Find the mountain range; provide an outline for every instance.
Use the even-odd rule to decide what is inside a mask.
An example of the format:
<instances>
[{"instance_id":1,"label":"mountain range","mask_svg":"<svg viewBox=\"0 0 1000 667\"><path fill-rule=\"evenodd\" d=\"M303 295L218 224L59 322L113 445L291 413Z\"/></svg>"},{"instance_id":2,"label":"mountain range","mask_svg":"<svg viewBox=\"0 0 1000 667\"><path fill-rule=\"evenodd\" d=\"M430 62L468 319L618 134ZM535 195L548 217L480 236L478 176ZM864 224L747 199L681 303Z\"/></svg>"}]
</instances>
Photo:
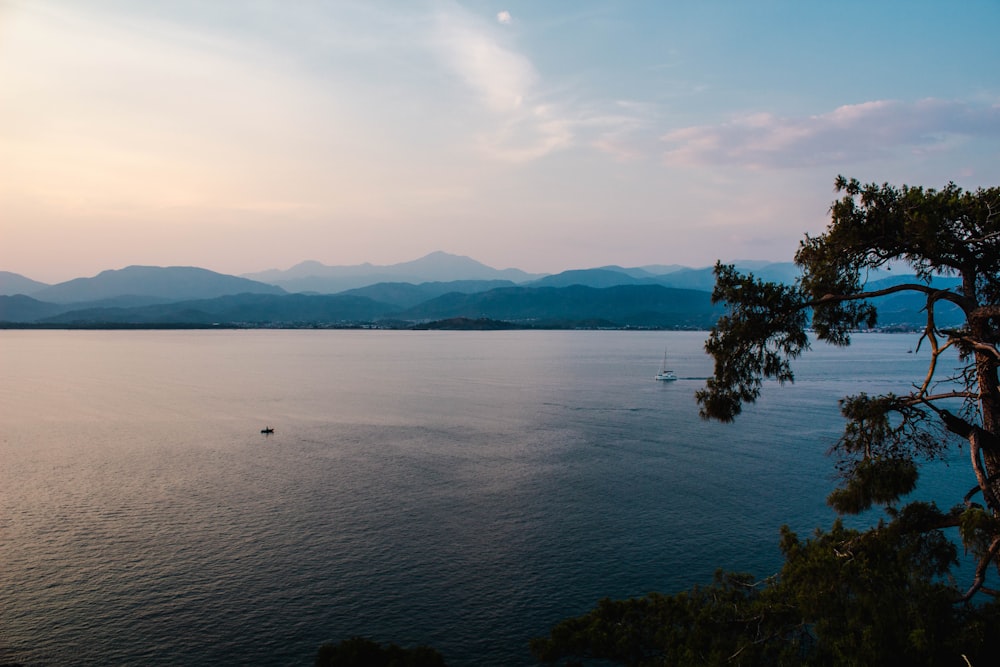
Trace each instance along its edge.
<instances>
[{"instance_id":1,"label":"mountain range","mask_svg":"<svg viewBox=\"0 0 1000 667\"><path fill-rule=\"evenodd\" d=\"M289 292L311 292L329 294L385 282L418 284L428 282L449 282L461 280L504 280L513 283L521 283L543 277L516 269L495 269L467 257L437 251L413 261L378 267L369 263L347 266L328 266L316 261L305 261L286 270L273 269L255 273L245 274L241 277L281 287Z\"/></svg>"},{"instance_id":2,"label":"mountain range","mask_svg":"<svg viewBox=\"0 0 1000 667\"><path fill-rule=\"evenodd\" d=\"M304 262L285 271L271 270L237 277L199 268L132 266L50 286L10 272L0 272L0 324L17 327L186 326L424 326L437 321L474 323L475 328L494 325L533 327L620 327L708 329L723 311L711 302L712 268L691 268L674 265L627 268L607 266L542 276L514 269L496 270L469 258L438 252L413 261L394 265L327 266L316 262ZM898 296L885 299L879 304L888 324L902 326L923 321L920 301ZM735 262L738 267L766 280L791 283L799 273L792 263Z\"/></svg>"}]
</instances>

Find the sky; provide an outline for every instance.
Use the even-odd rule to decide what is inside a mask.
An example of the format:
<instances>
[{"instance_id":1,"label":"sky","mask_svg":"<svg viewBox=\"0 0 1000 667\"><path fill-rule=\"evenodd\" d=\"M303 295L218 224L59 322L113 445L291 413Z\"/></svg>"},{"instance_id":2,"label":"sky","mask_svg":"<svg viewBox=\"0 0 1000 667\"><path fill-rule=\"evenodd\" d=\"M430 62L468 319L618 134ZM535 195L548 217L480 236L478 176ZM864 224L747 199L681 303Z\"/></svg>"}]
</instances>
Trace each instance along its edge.
<instances>
[{"instance_id":1,"label":"sky","mask_svg":"<svg viewBox=\"0 0 1000 667\"><path fill-rule=\"evenodd\" d=\"M51 283L132 265L195 266L237 275L314 260L330 265L399 263L439 251L471 257L490 266L544 273L601 266L712 265L717 259L790 261L803 236L824 231L838 174L868 182L976 189L1000 184L1000 0L812 2L796 0L617 1L229 0L0 0L0 269Z\"/></svg>"}]
</instances>

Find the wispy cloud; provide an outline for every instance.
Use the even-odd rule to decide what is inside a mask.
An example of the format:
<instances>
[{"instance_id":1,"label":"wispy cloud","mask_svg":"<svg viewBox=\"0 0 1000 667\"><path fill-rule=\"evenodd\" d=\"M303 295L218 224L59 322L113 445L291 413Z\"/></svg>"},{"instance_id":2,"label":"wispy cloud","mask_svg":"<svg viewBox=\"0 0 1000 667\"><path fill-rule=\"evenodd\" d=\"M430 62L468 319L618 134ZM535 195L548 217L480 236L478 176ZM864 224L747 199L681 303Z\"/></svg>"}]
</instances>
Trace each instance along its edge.
<instances>
[{"instance_id":1,"label":"wispy cloud","mask_svg":"<svg viewBox=\"0 0 1000 667\"><path fill-rule=\"evenodd\" d=\"M579 145L588 146L621 158L634 157L634 150L627 145L626 136L643 122L639 111L629 102L602 103L596 100L582 100L565 86L545 82L529 57L517 49L515 43L495 25L482 21L457 7L438 15L435 47L446 67L454 72L490 115L489 126L478 134L476 145L487 157L506 162L527 162ZM498 24L510 25L513 20L509 12L503 11L496 15Z\"/></svg>"},{"instance_id":2,"label":"wispy cloud","mask_svg":"<svg viewBox=\"0 0 1000 667\"><path fill-rule=\"evenodd\" d=\"M780 117L765 113L742 115L720 125L692 126L671 131L660 138L667 144L665 160L670 165L724 165L757 168L791 168L849 162L862 162L906 153L920 154L947 149L955 143L977 137L1000 137L1000 106L978 106L961 102L926 99L915 103L885 100L842 106L830 112L806 117Z\"/></svg>"},{"instance_id":3,"label":"wispy cloud","mask_svg":"<svg viewBox=\"0 0 1000 667\"><path fill-rule=\"evenodd\" d=\"M442 13L438 16L437 44L446 63L463 81L495 113L507 113L517 111L531 93L539 77L534 67L528 58L500 42L499 38L485 26L457 11Z\"/></svg>"},{"instance_id":4,"label":"wispy cloud","mask_svg":"<svg viewBox=\"0 0 1000 667\"><path fill-rule=\"evenodd\" d=\"M488 128L481 131L475 143L481 152L492 159L509 162L523 162L534 160L571 145L574 137L571 123L554 107L545 101L539 90L540 76L529 58L502 41L495 28L456 8L439 16L436 43L446 66L458 75L468 90L472 91L489 115ZM502 11L497 17L499 23L509 23L509 15Z\"/></svg>"},{"instance_id":5,"label":"wispy cloud","mask_svg":"<svg viewBox=\"0 0 1000 667\"><path fill-rule=\"evenodd\" d=\"M484 152L495 159L511 162L525 162L543 157L557 150L569 147L574 141L574 132L573 123L555 112L550 106L538 105L520 113L512 115L498 124L493 131L480 137L478 144Z\"/></svg>"},{"instance_id":6,"label":"wispy cloud","mask_svg":"<svg viewBox=\"0 0 1000 667\"><path fill-rule=\"evenodd\" d=\"M628 161L648 157L650 144L655 143L652 130L657 113L655 105L631 100L617 100L610 111L602 113L594 113L581 122L581 126L587 129L590 133L589 143L591 147L620 161Z\"/></svg>"}]
</instances>

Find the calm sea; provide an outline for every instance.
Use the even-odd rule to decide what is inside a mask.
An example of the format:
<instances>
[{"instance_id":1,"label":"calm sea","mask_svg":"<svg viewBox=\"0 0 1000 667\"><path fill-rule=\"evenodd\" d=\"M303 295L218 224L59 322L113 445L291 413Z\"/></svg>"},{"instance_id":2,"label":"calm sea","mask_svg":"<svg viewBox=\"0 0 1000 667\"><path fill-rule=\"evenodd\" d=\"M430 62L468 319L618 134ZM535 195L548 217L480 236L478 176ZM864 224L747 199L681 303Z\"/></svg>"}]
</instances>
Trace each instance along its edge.
<instances>
[{"instance_id":1,"label":"calm sea","mask_svg":"<svg viewBox=\"0 0 1000 667\"><path fill-rule=\"evenodd\" d=\"M823 500L833 486L831 461L824 455L841 428L836 398L860 391L906 391L925 369L927 355L914 353L915 336L863 335L847 351L820 346L800 362L795 387L772 387L732 425L700 421L693 395L712 368L701 348L705 333L282 331L0 332L0 663L152 665L310 665L320 644L358 634L403 645L429 644L443 653L449 665L531 665L528 642L565 616L586 612L599 599L675 591L710 581L716 567L769 575L779 568L778 529L784 522L803 534L833 519ZM948 476L931 473L929 482L947 507L973 483L969 478L947 485ZM666 347L680 380L672 384L653 381Z\"/></svg>"}]
</instances>

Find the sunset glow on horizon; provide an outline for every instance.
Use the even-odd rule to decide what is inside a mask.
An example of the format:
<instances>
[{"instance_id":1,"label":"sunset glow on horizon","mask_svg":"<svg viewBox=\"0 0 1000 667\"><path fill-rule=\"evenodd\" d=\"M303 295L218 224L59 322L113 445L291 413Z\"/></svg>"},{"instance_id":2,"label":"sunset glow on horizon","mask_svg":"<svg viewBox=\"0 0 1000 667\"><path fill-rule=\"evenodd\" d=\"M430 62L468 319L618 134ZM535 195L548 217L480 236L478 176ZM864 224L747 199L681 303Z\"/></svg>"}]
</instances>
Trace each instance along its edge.
<instances>
[{"instance_id":1,"label":"sunset glow on horizon","mask_svg":"<svg viewBox=\"0 0 1000 667\"><path fill-rule=\"evenodd\" d=\"M1000 3L846 2L833 7L788 1L761 3L471 2L128 2L120 0L0 0L0 269L51 283L134 264L198 266L235 275L314 260L327 264L397 264L438 250L468 256L494 267L546 272L606 265L711 264L717 259L790 260L802 236L825 228L835 176L939 188L951 181L966 189L1000 184L1000 46L992 34L1000 16Z\"/></svg>"}]
</instances>

